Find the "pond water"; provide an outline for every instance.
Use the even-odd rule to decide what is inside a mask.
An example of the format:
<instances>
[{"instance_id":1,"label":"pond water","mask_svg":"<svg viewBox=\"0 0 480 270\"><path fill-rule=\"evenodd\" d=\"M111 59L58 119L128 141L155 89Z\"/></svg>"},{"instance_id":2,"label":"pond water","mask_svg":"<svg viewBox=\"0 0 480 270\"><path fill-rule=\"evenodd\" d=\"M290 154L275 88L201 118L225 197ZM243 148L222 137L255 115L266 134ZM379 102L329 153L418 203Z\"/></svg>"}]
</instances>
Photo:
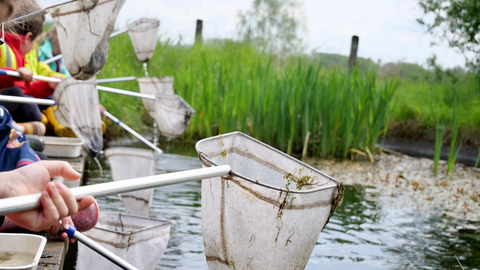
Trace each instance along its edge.
<instances>
[{"instance_id":1,"label":"pond water","mask_svg":"<svg viewBox=\"0 0 480 270\"><path fill-rule=\"evenodd\" d=\"M461 269L454 255L458 257L465 269L480 269L480 232L466 229L473 224L452 220L438 214L414 211L413 203L405 198L367 194L362 186L347 186L344 202L331 218L329 223L319 237L306 269ZM207 269L202 239L201 218L201 181L156 188L150 214L152 218L172 221L171 236L167 250L156 269ZM164 173L199 168L201 164L197 157L165 153L157 160L157 173ZM103 177L95 162L89 162L86 181L90 184L112 181L108 163L102 157ZM98 199L102 211L127 213L124 207L116 195ZM193 151L187 151L190 155Z\"/></svg>"}]
</instances>

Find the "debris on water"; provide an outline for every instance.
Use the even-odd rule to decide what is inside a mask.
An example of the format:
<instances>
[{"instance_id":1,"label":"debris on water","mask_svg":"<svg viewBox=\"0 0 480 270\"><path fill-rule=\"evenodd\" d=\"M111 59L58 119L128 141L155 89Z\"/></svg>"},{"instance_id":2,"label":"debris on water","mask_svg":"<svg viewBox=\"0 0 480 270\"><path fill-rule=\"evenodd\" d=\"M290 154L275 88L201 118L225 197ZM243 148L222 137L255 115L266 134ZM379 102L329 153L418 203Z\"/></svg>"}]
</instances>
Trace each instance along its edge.
<instances>
[{"instance_id":1,"label":"debris on water","mask_svg":"<svg viewBox=\"0 0 480 270\"><path fill-rule=\"evenodd\" d=\"M2 253L0 253L0 262L4 261L8 261L12 259L10 258L12 258L13 254L6 252Z\"/></svg>"},{"instance_id":2,"label":"debris on water","mask_svg":"<svg viewBox=\"0 0 480 270\"><path fill-rule=\"evenodd\" d=\"M407 197L415 201L415 210L434 212L443 214L450 219L458 219L478 222L480 214L480 181L476 181L480 176L480 172L460 164L456 164L453 172L447 176L445 172L447 168L447 163L440 164L436 176L433 172L433 163L432 159L410 157L405 155L376 155L377 162L344 160L340 162L331 160L323 160L311 158L305 159L306 163L312 165L328 175L335 174L335 178L347 185L362 185L367 187L366 192L368 199L374 200L373 195L377 194L395 197ZM376 190L375 194L372 189Z\"/></svg>"}]
</instances>

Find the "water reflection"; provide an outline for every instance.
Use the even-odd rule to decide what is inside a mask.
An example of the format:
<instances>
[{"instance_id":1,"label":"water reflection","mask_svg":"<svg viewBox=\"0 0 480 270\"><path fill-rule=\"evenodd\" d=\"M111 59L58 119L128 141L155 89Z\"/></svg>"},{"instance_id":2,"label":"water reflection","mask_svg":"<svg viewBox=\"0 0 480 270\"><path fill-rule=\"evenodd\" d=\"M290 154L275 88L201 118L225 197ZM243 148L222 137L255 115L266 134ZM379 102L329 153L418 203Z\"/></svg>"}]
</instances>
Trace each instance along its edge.
<instances>
[{"instance_id":1,"label":"water reflection","mask_svg":"<svg viewBox=\"0 0 480 270\"><path fill-rule=\"evenodd\" d=\"M414 210L414 205L405 198L373 195L366 194L365 189L359 186L347 186L344 202L331 219L329 223L318 239L306 269L461 269L453 254L457 254L465 269L480 269L480 233L470 230L456 230L465 223L449 219L438 215ZM201 224L201 183L198 181L159 188L155 189L154 198L150 214L154 218L173 221L169 246L156 269L207 269L207 265L204 257ZM202 165L198 158L171 154L162 154L157 162L157 173L161 173L198 168ZM88 178L88 184L112 181L108 165L103 158L101 161L105 175L101 177L94 163L90 164L91 168ZM127 212L117 196L99 198L101 211Z\"/></svg>"}]
</instances>

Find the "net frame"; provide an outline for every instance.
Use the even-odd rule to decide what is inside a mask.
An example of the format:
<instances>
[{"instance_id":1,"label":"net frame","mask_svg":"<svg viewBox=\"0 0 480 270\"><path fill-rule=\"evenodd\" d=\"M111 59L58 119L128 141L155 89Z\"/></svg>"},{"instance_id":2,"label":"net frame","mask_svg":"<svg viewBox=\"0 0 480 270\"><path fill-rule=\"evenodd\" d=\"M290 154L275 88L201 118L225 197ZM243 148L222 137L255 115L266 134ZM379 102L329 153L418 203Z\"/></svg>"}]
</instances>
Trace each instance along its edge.
<instances>
[{"instance_id":1,"label":"net frame","mask_svg":"<svg viewBox=\"0 0 480 270\"><path fill-rule=\"evenodd\" d=\"M58 38L64 59L66 68L73 78L80 80L88 80L100 71L107 61L110 36L114 29L116 19L120 10L126 0L76 0L49 7L45 9L54 19L57 29Z\"/></svg>"},{"instance_id":2,"label":"net frame","mask_svg":"<svg viewBox=\"0 0 480 270\"><path fill-rule=\"evenodd\" d=\"M127 26L129 36L137 58L140 61L145 62L149 61L152 57L156 47L158 40L158 31L160 24L160 20L145 18L141 18Z\"/></svg>"}]
</instances>

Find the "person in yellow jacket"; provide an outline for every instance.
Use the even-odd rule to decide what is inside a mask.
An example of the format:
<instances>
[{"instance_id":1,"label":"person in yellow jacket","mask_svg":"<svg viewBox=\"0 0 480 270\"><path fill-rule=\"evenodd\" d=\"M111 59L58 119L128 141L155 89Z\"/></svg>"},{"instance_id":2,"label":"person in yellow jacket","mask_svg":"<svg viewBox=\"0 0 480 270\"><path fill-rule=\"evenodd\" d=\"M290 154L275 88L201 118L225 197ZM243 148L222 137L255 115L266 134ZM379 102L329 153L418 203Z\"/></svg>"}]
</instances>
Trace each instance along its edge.
<instances>
[{"instance_id":1,"label":"person in yellow jacket","mask_svg":"<svg viewBox=\"0 0 480 270\"><path fill-rule=\"evenodd\" d=\"M50 66L41 61L41 55L42 53L37 43L31 51L25 55L25 60L26 62L25 67L31 70L34 75L38 75L54 77L61 78L66 78L67 76L61 73L53 71ZM72 130L62 125L55 117L54 112L57 108L57 106L50 106L43 109L44 118L42 118L42 122L46 125L48 131L52 132L56 135L60 137L77 137ZM104 134L106 130L106 125L102 120L102 130ZM40 41L42 38L40 36Z\"/></svg>"}]
</instances>

